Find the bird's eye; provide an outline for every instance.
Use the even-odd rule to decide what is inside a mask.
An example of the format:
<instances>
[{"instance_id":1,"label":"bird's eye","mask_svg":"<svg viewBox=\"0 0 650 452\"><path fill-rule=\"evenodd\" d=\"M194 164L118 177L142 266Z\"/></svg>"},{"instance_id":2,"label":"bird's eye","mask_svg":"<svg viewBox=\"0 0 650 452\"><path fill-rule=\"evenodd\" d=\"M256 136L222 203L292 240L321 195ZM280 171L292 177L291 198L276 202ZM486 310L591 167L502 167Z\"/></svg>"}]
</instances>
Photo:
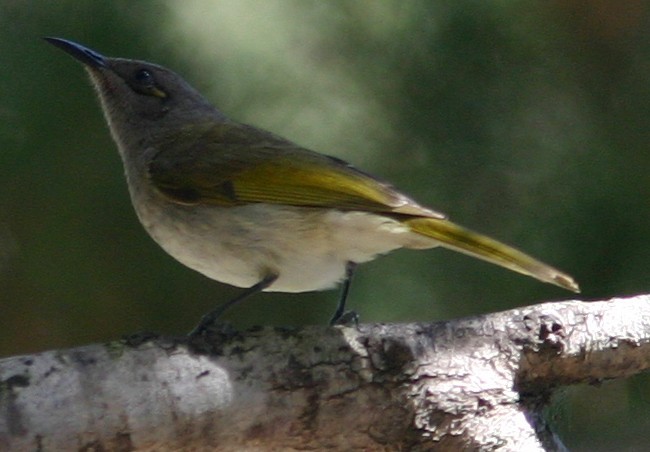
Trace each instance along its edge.
<instances>
[{"instance_id":1,"label":"bird's eye","mask_svg":"<svg viewBox=\"0 0 650 452\"><path fill-rule=\"evenodd\" d=\"M151 71L147 69L138 69L133 75L133 80L129 81L128 82L132 89L136 92L143 95L152 96L160 98L164 98L168 97L167 93L156 81Z\"/></svg>"},{"instance_id":2,"label":"bird's eye","mask_svg":"<svg viewBox=\"0 0 650 452\"><path fill-rule=\"evenodd\" d=\"M143 85L152 85L153 83L153 77L150 71L149 71L145 69L140 69L142 70L137 71L135 75L135 80L139 83Z\"/></svg>"}]
</instances>

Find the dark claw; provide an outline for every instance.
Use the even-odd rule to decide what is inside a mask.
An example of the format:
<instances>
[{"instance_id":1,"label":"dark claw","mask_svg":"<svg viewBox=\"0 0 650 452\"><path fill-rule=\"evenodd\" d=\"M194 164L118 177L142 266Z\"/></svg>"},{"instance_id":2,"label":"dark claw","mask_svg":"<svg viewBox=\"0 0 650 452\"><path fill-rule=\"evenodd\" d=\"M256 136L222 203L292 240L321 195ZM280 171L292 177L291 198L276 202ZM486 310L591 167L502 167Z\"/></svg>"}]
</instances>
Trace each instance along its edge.
<instances>
[{"instance_id":1,"label":"dark claw","mask_svg":"<svg viewBox=\"0 0 650 452\"><path fill-rule=\"evenodd\" d=\"M355 311L351 310L350 311L346 311L341 315L336 318L333 317L330 321L330 326L335 326L337 325L342 326L346 326L350 327L353 326L358 329L359 323L359 315Z\"/></svg>"}]
</instances>

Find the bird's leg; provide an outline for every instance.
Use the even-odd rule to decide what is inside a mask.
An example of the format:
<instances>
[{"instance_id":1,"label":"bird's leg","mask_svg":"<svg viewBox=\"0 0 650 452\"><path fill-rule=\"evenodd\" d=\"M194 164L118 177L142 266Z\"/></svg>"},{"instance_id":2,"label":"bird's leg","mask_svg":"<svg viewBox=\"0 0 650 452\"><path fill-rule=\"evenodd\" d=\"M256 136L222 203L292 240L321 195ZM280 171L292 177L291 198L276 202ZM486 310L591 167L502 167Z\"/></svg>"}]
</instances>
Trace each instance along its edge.
<instances>
[{"instance_id":1,"label":"bird's leg","mask_svg":"<svg viewBox=\"0 0 650 452\"><path fill-rule=\"evenodd\" d=\"M331 325L342 324L349 323L350 320L356 324L358 321L358 315L353 311L345 311L345 306L351 283L352 278L357 265L355 262L348 261L346 265L345 278L337 307L329 323Z\"/></svg>"},{"instance_id":2,"label":"bird's leg","mask_svg":"<svg viewBox=\"0 0 650 452\"><path fill-rule=\"evenodd\" d=\"M195 337L200 335L222 315L227 310L233 306L255 294L262 291L267 288L277 280L278 275L274 274L270 274L260 281L252 286L246 289L238 296L228 301L222 305L204 315L198 324L188 335L190 337Z\"/></svg>"}]
</instances>

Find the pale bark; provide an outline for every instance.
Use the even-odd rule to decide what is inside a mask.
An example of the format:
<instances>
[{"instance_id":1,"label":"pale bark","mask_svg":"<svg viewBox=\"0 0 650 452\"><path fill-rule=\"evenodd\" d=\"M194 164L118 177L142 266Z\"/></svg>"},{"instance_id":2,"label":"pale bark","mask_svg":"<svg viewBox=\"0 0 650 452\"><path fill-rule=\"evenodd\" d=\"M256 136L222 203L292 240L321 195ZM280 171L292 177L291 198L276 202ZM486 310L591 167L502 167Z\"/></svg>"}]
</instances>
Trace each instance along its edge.
<instances>
[{"instance_id":1,"label":"pale bark","mask_svg":"<svg viewBox=\"0 0 650 452\"><path fill-rule=\"evenodd\" d=\"M555 387L630 376L650 367L650 295L602 302L554 302L477 317L430 324L361 325L356 327L260 328L238 333L221 328L209 340L189 346L183 338L133 337L128 340L0 360L0 450L212 450L229 451L331 449L336 450L562 450L562 445L548 428L541 413Z\"/></svg>"}]
</instances>

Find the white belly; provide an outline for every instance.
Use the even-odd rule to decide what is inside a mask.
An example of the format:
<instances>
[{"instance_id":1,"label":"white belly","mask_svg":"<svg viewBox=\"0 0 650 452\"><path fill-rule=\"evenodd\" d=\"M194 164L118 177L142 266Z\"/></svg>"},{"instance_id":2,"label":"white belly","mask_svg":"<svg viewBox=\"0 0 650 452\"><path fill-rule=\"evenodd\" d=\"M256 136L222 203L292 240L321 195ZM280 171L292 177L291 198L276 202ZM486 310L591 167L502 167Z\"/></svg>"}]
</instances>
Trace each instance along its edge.
<instances>
[{"instance_id":1,"label":"white belly","mask_svg":"<svg viewBox=\"0 0 650 452\"><path fill-rule=\"evenodd\" d=\"M360 212L325 211L321 209L262 204L226 208L211 206L180 206L165 203L165 212L149 202L136 209L143 224L152 237L171 255L185 265L215 280L239 287L250 287L271 273L279 277L266 291L301 292L331 288L344 277L347 261L361 263L372 259L377 255L403 246L424 247L437 246L434 241L411 232L399 222L386 217Z\"/></svg>"}]
</instances>

